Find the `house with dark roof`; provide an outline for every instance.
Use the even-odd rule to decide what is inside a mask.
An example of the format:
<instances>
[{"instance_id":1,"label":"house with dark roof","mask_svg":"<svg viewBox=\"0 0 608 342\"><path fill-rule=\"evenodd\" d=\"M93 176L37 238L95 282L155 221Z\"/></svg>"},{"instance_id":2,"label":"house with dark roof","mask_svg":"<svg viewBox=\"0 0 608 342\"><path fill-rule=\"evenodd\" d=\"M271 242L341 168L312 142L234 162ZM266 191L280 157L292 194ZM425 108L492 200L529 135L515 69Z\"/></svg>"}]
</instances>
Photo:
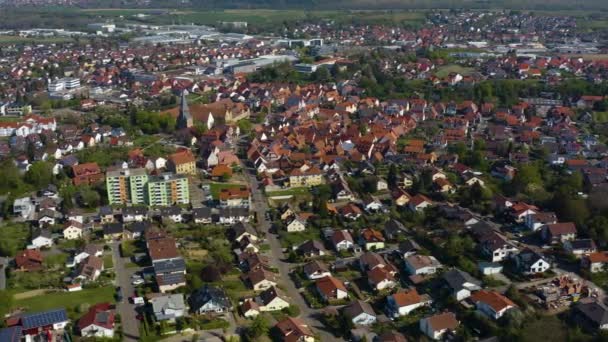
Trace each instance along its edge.
<instances>
[{"instance_id":1,"label":"house with dark roof","mask_svg":"<svg viewBox=\"0 0 608 342\"><path fill-rule=\"evenodd\" d=\"M194 208L192 211L192 218L195 223L204 224L209 224L213 222L213 219L212 212L211 208L205 207L202 207L198 208Z\"/></svg>"},{"instance_id":2,"label":"house with dark roof","mask_svg":"<svg viewBox=\"0 0 608 342\"><path fill-rule=\"evenodd\" d=\"M348 319L355 325L360 325L367 326L372 325L377 321L377 316L372 307L369 303L359 300L357 300L344 307L343 312L344 316Z\"/></svg>"},{"instance_id":3,"label":"house with dark roof","mask_svg":"<svg viewBox=\"0 0 608 342\"><path fill-rule=\"evenodd\" d=\"M454 268L444 273L441 277L451 291L456 300L459 301L463 300L469 297L473 291L481 290L481 282L473 277L468 273L456 268Z\"/></svg>"},{"instance_id":4,"label":"house with dark roof","mask_svg":"<svg viewBox=\"0 0 608 342\"><path fill-rule=\"evenodd\" d=\"M595 300L592 299L588 300L583 300L575 305L573 312L574 314L575 321L589 331L605 330L608 329L608 308L603 304Z\"/></svg>"},{"instance_id":5,"label":"house with dark roof","mask_svg":"<svg viewBox=\"0 0 608 342\"><path fill-rule=\"evenodd\" d=\"M43 332L44 336L47 336L47 332L59 332L63 331L69 322L68 316L65 309L54 309L49 311L25 314L19 318L17 325L21 327L23 336L28 340L34 338Z\"/></svg>"},{"instance_id":6,"label":"house with dark roof","mask_svg":"<svg viewBox=\"0 0 608 342\"><path fill-rule=\"evenodd\" d=\"M196 314L221 313L231 310L232 305L224 290L218 287L206 285L204 287L200 288L191 294L191 295L188 299L188 303L191 311Z\"/></svg>"},{"instance_id":7,"label":"house with dark roof","mask_svg":"<svg viewBox=\"0 0 608 342\"><path fill-rule=\"evenodd\" d=\"M305 276L310 280L314 280L323 278L327 276L331 276L329 269L326 264L321 261L317 260L312 260L303 266L302 270Z\"/></svg>"},{"instance_id":8,"label":"house with dark roof","mask_svg":"<svg viewBox=\"0 0 608 342\"><path fill-rule=\"evenodd\" d=\"M517 271L527 275L542 273L550 269L551 267L551 261L541 254L535 251L528 249L521 252L514 257L515 264Z\"/></svg>"},{"instance_id":9,"label":"house with dark roof","mask_svg":"<svg viewBox=\"0 0 608 342\"><path fill-rule=\"evenodd\" d=\"M108 241L120 239L123 237L124 227L122 223L117 222L115 223L109 223L104 225L103 228L103 235L105 240Z\"/></svg>"},{"instance_id":10,"label":"house with dark roof","mask_svg":"<svg viewBox=\"0 0 608 342\"><path fill-rule=\"evenodd\" d=\"M172 294L155 296L147 301L152 305L152 309L154 316L157 321L175 321L176 318L184 316L186 313L186 307L184 299L184 295L180 293L181 294Z\"/></svg>"},{"instance_id":11,"label":"house with dark roof","mask_svg":"<svg viewBox=\"0 0 608 342\"><path fill-rule=\"evenodd\" d=\"M580 257L586 255L597 252L597 247L595 243L592 239L578 239L574 240L570 240L563 243L564 248L567 252L576 256L576 257Z\"/></svg>"}]
</instances>

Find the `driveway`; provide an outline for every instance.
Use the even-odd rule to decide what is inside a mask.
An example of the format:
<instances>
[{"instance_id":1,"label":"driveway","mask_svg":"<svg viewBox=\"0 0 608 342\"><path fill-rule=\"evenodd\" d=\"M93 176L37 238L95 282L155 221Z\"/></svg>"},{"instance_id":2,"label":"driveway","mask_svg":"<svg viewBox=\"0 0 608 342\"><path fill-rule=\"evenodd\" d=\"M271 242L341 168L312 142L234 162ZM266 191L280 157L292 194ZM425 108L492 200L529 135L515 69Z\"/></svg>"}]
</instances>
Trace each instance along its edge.
<instances>
[{"instance_id":1,"label":"driveway","mask_svg":"<svg viewBox=\"0 0 608 342\"><path fill-rule=\"evenodd\" d=\"M284 288L286 293L292 300L292 304L297 305L300 309L301 313L300 317L313 328L314 332L319 336L321 341L343 341L343 339L336 337L320 322L321 310L316 310L309 307L291 279L289 275L291 271L291 264L284 262L285 258L283 253L281 244L276 235L270 233L269 231L271 224L266 218L265 214L268 209L267 201L259 187L260 185L255 176L246 170L246 174L252 191L252 208L256 213L258 223L257 228L259 232L265 234L267 242L270 247L269 260L271 265L277 267L280 277L283 281Z\"/></svg>"},{"instance_id":2,"label":"driveway","mask_svg":"<svg viewBox=\"0 0 608 342\"><path fill-rule=\"evenodd\" d=\"M136 318L137 314L135 305L129 303L128 298L134 295L134 287L131 283L131 276L139 269L135 268L127 268L126 265L130 260L127 258L122 258L120 255L120 242L113 242L112 247L113 259L117 285L121 287L121 293L123 297L123 301L117 304L117 312L120 314L123 333L123 341L139 341L139 322Z\"/></svg>"}]
</instances>

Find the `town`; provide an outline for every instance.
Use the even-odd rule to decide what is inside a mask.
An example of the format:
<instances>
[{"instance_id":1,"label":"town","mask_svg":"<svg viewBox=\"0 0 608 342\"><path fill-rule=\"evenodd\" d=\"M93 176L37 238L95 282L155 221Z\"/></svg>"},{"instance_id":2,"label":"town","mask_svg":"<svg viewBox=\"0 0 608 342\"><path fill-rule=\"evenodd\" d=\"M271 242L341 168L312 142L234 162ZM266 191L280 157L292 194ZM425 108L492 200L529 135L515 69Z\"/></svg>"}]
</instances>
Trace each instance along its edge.
<instances>
[{"instance_id":1,"label":"town","mask_svg":"<svg viewBox=\"0 0 608 342\"><path fill-rule=\"evenodd\" d=\"M122 11L115 17L110 8L87 21L62 26L0 27L0 341L397 341L601 341L608 338L608 30L605 17L508 10L436 10L348 14L348 21L311 15L293 22L279 18L273 27L244 20L223 21L220 13L213 23L167 23L170 11Z\"/></svg>"}]
</instances>

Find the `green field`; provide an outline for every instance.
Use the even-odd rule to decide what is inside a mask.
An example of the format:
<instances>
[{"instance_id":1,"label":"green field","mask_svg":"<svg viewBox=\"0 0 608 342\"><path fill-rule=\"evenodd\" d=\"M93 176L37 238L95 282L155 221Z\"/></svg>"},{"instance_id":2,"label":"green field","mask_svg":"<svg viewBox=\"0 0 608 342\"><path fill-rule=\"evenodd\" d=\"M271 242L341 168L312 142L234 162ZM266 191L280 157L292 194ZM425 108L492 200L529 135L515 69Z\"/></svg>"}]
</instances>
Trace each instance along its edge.
<instances>
[{"instance_id":1,"label":"green field","mask_svg":"<svg viewBox=\"0 0 608 342\"><path fill-rule=\"evenodd\" d=\"M103 302L113 302L114 290L112 287L102 287L104 288L86 289L76 292L53 292L42 295L32 297L23 299L14 299L13 308L23 308L30 312L42 311L57 308L65 308L69 311L75 310L80 304L87 303L91 305Z\"/></svg>"},{"instance_id":2,"label":"green field","mask_svg":"<svg viewBox=\"0 0 608 342\"><path fill-rule=\"evenodd\" d=\"M414 24L423 22L426 13L422 11L342 11L331 10L325 11L316 11L293 9L282 10L266 9L249 9L201 10L195 9L173 10L107 9L85 9L81 12L86 15L112 18L133 16L140 13L164 11L163 13L152 15L141 20L145 22L152 22L160 24L181 23L188 23L214 25L221 21L245 21L254 26L267 28L287 22L292 23L297 21L325 19L343 23L357 22L366 23L401 23L408 22Z\"/></svg>"},{"instance_id":3,"label":"green field","mask_svg":"<svg viewBox=\"0 0 608 342\"><path fill-rule=\"evenodd\" d=\"M270 197L289 196L306 195L310 194L310 189L306 187L296 187L298 188L293 188L284 190L268 192L266 196Z\"/></svg>"},{"instance_id":4,"label":"green field","mask_svg":"<svg viewBox=\"0 0 608 342\"><path fill-rule=\"evenodd\" d=\"M452 65L447 65L439 67L436 71L435 73L437 77L442 78L448 76L449 74L454 72L466 76L475 70L472 68L465 67L455 64L450 64Z\"/></svg>"},{"instance_id":5,"label":"green field","mask_svg":"<svg viewBox=\"0 0 608 342\"><path fill-rule=\"evenodd\" d=\"M74 41L71 37L58 37L60 36L52 37L39 37L33 38L8 35L0 35L0 44L4 45L29 43L30 44L40 44L63 43L70 42Z\"/></svg>"},{"instance_id":6,"label":"green field","mask_svg":"<svg viewBox=\"0 0 608 342\"><path fill-rule=\"evenodd\" d=\"M243 184L220 183L219 183L210 183L210 192L213 199L217 200L219 196L219 194L222 189L237 188L244 186Z\"/></svg>"}]
</instances>

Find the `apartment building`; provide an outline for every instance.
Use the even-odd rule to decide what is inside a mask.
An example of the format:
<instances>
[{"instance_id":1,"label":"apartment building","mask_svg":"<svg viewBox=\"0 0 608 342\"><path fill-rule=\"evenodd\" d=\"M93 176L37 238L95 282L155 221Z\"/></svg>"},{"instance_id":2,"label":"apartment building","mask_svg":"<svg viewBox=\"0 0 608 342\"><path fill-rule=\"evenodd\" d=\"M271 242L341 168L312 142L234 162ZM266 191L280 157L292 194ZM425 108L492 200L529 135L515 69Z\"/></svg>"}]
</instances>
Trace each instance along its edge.
<instances>
[{"instance_id":1,"label":"apartment building","mask_svg":"<svg viewBox=\"0 0 608 342\"><path fill-rule=\"evenodd\" d=\"M146 186L148 182L148 176L144 168L140 168L136 169L124 169L106 172L106 183L108 195L109 204L142 204L146 203Z\"/></svg>"},{"instance_id":2,"label":"apartment building","mask_svg":"<svg viewBox=\"0 0 608 342\"><path fill-rule=\"evenodd\" d=\"M152 206L166 206L176 204L186 204L190 202L188 177L185 175L179 175L168 173L158 176L149 176L144 168L136 169L124 169L106 172L106 181L109 203L121 205L126 204L138 205L139 204L146 204Z\"/></svg>"},{"instance_id":3,"label":"apartment building","mask_svg":"<svg viewBox=\"0 0 608 342\"><path fill-rule=\"evenodd\" d=\"M185 204L190 203L188 179L185 175L167 173L157 177L150 177L147 186L148 204L152 206L167 206L175 204Z\"/></svg>"}]
</instances>

